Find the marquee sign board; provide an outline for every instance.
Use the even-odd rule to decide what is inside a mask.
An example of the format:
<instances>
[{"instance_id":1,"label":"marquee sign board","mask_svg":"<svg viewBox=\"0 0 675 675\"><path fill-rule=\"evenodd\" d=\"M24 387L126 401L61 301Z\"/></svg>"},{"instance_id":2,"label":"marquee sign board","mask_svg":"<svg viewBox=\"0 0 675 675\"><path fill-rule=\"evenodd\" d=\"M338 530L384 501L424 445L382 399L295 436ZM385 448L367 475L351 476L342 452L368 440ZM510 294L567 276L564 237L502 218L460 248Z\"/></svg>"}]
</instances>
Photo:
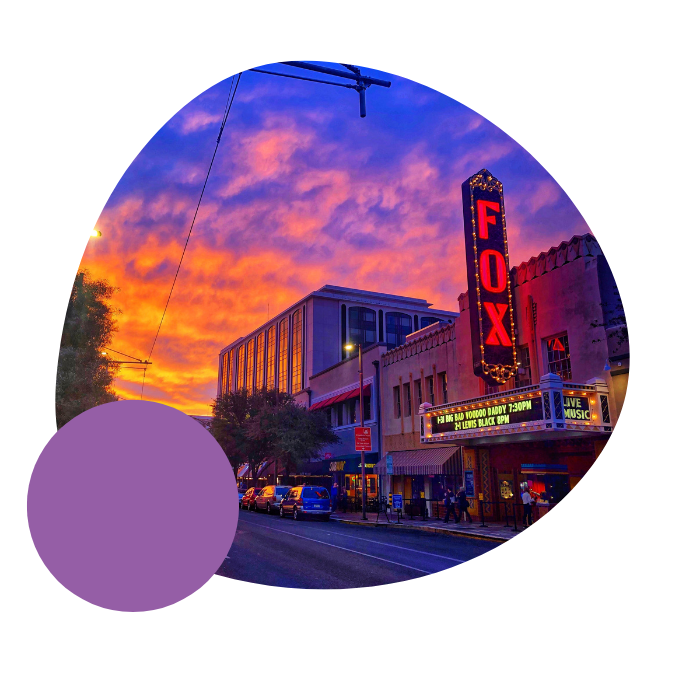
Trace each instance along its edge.
<instances>
[{"instance_id":1,"label":"marquee sign board","mask_svg":"<svg viewBox=\"0 0 675 675\"><path fill-rule=\"evenodd\" d=\"M474 373L493 386L503 384L517 372L516 340L509 268L508 248L504 208L503 185L484 168L462 184L463 208L469 303Z\"/></svg>"},{"instance_id":2,"label":"marquee sign board","mask_svg":"<svg viewBox=\"0 0 675 675\"><path fill-rule=\"evenodd\" d=\"M513 401L496 401L490 405L466 409L453 409L431 413L431 434L450 433L472 429L478 429L543 420L544 418L541 394L535 396ZM563 407L565 419L570 420L591 421L591 408L589 398L585 396L563 396Z\"/></svg>"}]
</instances>

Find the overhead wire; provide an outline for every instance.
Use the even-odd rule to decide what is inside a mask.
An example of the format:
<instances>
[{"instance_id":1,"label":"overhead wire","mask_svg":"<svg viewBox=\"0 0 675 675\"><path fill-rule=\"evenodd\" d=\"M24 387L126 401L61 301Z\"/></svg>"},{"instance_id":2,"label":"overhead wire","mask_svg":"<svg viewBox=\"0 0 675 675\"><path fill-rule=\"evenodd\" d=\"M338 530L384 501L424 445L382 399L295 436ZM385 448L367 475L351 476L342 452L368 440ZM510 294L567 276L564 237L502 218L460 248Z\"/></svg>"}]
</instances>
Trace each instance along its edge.
<instances>
[{"instance_id":1,"label":"overhead wire","mask_svg":"<svg viewBox=\"0 0 675 675\"><path fill-rule=\"evenodd\" d=\"M232 77L228 97L214 150L199 198L186 240L168 296L148 357L150 359L154 350L169 304L182 264L185 254L197 216L205 191L215 159L222 136L224 128L227 122L241 77L242 73L238 73L235 84L235 76ZM144 373L141 394L141 400L143 400L145 373Z\"/></svg>"}]
</instances>

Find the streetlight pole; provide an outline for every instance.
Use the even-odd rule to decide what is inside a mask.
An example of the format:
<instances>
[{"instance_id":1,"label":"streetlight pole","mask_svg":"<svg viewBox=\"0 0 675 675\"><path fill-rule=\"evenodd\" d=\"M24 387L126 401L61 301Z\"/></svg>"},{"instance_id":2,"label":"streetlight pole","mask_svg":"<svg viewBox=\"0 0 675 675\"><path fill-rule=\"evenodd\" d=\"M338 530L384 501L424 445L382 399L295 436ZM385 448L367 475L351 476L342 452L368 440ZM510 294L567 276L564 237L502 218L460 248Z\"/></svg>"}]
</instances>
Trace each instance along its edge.
<instances>
[{"instance_id":1,"label":"streetlight pole","mask_svg":"<svg viewBox=\"0 0 675 675\"><path fill-rule=\"evenodd\" d=\"M359 361L359 392L360 414L360 426L364 428L364 409L363 384L362 345L359 343L358 347ZM362 496L362 520L367 520L366 509L367 490L366 475L366 464L365 451L362 446L361 452Z\"/></svg>"}]
</instances>

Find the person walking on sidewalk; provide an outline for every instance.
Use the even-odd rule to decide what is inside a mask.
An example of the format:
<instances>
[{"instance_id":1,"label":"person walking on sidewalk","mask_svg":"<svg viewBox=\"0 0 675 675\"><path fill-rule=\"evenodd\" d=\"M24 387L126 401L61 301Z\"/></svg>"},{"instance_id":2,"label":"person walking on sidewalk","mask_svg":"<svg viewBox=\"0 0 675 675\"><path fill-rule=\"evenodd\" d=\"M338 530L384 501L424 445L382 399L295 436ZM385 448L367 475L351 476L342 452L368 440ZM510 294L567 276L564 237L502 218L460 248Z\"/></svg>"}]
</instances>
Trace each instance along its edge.
<instances>
[{"instance_id":1,"label":"person walking on sidewalk","mask_svg":"<svg viewBox=\"0 0 675 675\"><path fill-rule=\"evenodd\" d=\"M466 518L470 524L472 522L472 518L468 511L469 505L468 499L466 495L466 491L463 485L459 490L457 496L459 504L459 514L454 521L459 524L462 514L465 514Z\"/></svg>"},{"instance_id":2,"label":"person walking on sidewalk","mask_svg":"<svg viewBox=\"0 0 675 675\"><path fill-rule=\"evenodd\" d=\"M531 526L533 524L532 513L532 498L529 487L525 483L521 497L524 506L523 515L523 519L522 523L523 527Z\"/></svg>"},{"instance_id":3,"label":"person walking on sidewalk","mask_svg":"<svg viewBox=\"0 0 675 675\"><path fill-rule=\"evenodd\" d=\"M445 495L444 504L446 511L444 523L448 523L450 515L451 513L454 521L457 522L457 515L455 509L455 496L453 492L448 489Z\"/></svg>"},{"instance_id":4,"label":"person walking on sidewalk","mask_svg":"<svg viewBox=\"0 0 675 675\"><path fill-rule=\"evenodd\" d=\"M334 482L331 491L331 511L334 512L336 511L338 504L338 486L337 482Z\"/></svg>"}]
</instances>

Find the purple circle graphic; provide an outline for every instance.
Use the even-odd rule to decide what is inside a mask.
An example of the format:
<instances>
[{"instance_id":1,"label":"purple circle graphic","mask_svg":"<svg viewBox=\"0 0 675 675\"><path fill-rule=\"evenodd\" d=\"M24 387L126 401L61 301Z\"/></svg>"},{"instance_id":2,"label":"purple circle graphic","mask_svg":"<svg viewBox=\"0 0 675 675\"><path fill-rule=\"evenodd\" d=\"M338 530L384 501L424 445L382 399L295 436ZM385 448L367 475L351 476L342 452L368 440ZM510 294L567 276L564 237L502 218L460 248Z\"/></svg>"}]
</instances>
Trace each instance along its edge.
<instances>
[{"instance_id":1,"label":"purple circle graphic","mask_svg":"<svg viewBox=\"0 0 675 675\"><path fill-rule=\"evenodd\" d=\"M46 567L62 585L84 600L105 608L123 611L147 611L171 605L195 592L211 578L227 555L235 533L238 517L236 483L229 461L217 442L198 422L172 408L152 402L122 401L95 407L75 418L55 434L42 452L33 471L28 492L28 519L33 542Z\"/></svg>"}]
</instances>

